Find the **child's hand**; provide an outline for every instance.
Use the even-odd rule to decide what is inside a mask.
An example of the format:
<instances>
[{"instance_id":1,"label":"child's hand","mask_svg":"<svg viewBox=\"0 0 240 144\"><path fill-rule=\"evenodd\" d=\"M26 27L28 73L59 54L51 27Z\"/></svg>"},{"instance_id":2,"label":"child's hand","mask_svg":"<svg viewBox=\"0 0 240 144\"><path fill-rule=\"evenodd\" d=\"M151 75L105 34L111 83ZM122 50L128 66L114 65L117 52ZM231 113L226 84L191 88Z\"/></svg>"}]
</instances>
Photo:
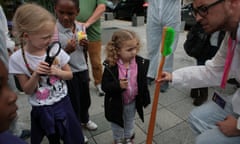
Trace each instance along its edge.
<instances>
[{"instance_id":1,"label":"child's hand","mask_svg":"<svg viewBox=\"0 0 240 144\"><path fill-rule=\"evenodd\" d=\"M69 40L65 49L64 50L69 54L75 51L76 49L76 45L77 47L76 43L76 39L72 39L70 40Z\"/></svg>"},{"instance_id":2,"label":"child's hand","mask_svg":"<svg viewBox=\"0 0 240 144\"><path fill-rule=\"evenodd\" d=\"M50 73L50 68L48 63L43 61L44 62L40 62L36 70L34 71L39 75L46 75Z\"/></svg>"},{"instance_id":3,"label":"child's hand","mask_svg":"<svg viewBox=\"0 0 240 144\"><path fill-rule=\"evenodd\" d=\"M122 89L126 89L128 86L128 80L126 79L120 79L120 86Z\"/></svg>"},{"instance_id":4,"label":"child's hand","mask_svg":"<svg viewBox=\"0 0 240 144\"><path fill-rule=\"evenodd\" d=\"M59 76L59 74L61 70L58 66L57 68L57 65L52 65L50 69L50 71L49 75Z\"/></svg>"},{"instance_id":5,"label":"child's hand","mask_svg":"<svg viewBox=\"0 0 240 144\"><path fill-rule=\"evenodd\" d=\"M79 41L79 45L84 47L88 47L88 40L86 39L82 39Z\"/></svg>"},{"instance_id":6,"label":"child's hand","mask_svg":"<svg viewBox=\"0 0 240 144\"><path fill-rule=\"evenodd\" d=\"M162 72L161 78L160 79L156 79L158 80L156 81L161 83L166 81L170 82L168 81L172 81L172 74L167 72Z\"/></svg>"}]
</instances>

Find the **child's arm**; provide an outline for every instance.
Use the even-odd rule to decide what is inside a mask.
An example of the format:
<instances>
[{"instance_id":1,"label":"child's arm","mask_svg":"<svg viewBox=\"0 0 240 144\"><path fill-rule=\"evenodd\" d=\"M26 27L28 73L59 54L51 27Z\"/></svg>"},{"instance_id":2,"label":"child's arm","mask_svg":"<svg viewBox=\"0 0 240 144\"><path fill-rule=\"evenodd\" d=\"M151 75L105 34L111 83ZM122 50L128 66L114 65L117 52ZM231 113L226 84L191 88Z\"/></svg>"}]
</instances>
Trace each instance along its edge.
<instances>
[{"instance_id":1,"label":"child's arm","mask_svg":"<svg viewBox=\"0 0 240 144\"><path fill-rule=\"evenodd\" d=\"M51 66L50 75L54 75L59 77L60 78L64 80L68 80L72 79L73 76L72 73L70 66L67 64L65 64L61 69L57 67L55 66L57 65L53 65Z\"/></svg>"},{"instance_id":2,"label":"child's arm","mask_svg":"<svg viewBox=\"0 0 240 144\"><path fill-rule=\"evenodd\" d=\"M35 71L30 78L27 75L23 74L17 74L16 76L19 82L22 89L25 93L30 95L33 94L38 86L39 78L40 77Z\"/></svg>"},{"instance_id":3,"label":"child's arm","mask_svg":"<svg viewBox=\"0 0 240 144\"><path fill-rule=\"evenodd\" d=\"M44 72L41 68L41 66L38 67L36 71L35 70L30 78L27 75L23 74L18 74L16 75L22 88L25 93L30 95L33 94L38 86L39 81L40 77L40 74L45 74L47 73L51 75L55 75L59 77L64 80L67 80L72 78L72 73L70 68L68 64L65 65L61 68L63 69L56 68L55 66L51 66L51 68L50 72ZM44 64L42 64L46 62L44 62L39 65L44 65L48 67L48 66Z\"/></svg>"},{"instance_id":4,"label":"child's arm","mask_svg":"<svg viewBox=\"0 0 240 144\"><path fill-rule=\"evenodd\" d=\"M33 94L38 86L40 77L41 74L45 74L45 75L49 74L50 69L49 68L48 63L44 62L40 62L40 63L37 68L32 74L31 77L26 76L28 75L22 74L18 74L16 75L18 79L21 86L21 87L25 93L30 95Z\"/></svg>"}]
</instances>

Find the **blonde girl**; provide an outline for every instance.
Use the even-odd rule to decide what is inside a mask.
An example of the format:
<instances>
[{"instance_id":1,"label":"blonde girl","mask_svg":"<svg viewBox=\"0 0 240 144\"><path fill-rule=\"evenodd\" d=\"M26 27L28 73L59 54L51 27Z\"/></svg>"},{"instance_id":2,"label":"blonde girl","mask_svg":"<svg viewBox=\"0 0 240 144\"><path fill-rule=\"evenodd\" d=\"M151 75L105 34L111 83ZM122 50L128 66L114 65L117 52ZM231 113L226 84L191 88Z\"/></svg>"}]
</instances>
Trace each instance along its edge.
<instances>
[{"instance_id":1,"label":"blonde girl","mask_svg":"<svg viewBox=\"0 0 240 144\"><path fill-rule=\"evenodd\" d=\"M150 98L148 89L147 84L147 80L146 76L148 68L149 61L136 55L140 48L140 42L138 38L134 32L127 30L119 30L114 33L111 40L106 47L106 52L107 56L104 63L105 67L103 75L102 88L106 94L104 102L105 114L106 119L110 122L113 134L114 144L132 144L134 137L134 126L135 122L134 119L136 110L143 122L143 108L150 104Z\"/></svg>"},{"instance_id":2,"label":"blonde girl","mask_svg":"<svg viewBox=\"0 0 240 144\"><path fill-rule=\"evenodd\" d=\"M9 71L17 77L24 92L29 95L29 102L32 106L31 117L31 144L40 144L44 136L47 136L50 144L60 144L61 138L65 144L83 144L83 138L80 125L74 114L71 104L67 95L67 88L64 80L68 80L72 78L72 73L68 63L69 57L62 49L56 57L51 67L45 60L46 56L46 51L51 42L51 39L54 32L55 22L55 18L45 9L35 4L24 4L18 8L13 18L14 28L17 38L20 39L22 47L11 56L9 62Z\"/></svg>"}]
</instances>

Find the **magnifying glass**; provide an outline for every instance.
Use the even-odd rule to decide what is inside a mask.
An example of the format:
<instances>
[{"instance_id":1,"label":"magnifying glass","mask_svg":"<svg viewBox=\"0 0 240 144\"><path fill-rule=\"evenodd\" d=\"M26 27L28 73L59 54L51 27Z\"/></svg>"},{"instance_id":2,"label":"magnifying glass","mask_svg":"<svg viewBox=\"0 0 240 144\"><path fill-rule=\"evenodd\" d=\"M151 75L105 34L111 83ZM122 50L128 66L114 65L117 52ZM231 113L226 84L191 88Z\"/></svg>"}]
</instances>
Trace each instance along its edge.
<instances>
[{"instance_id":1,"label":"magnifying glass","mask_svg":"<svg viewBox=\"0 0 240 144\"><path fill-rule=\"evenodd\" d=\"M47 53L45 60L45 63L46 61L49 65L49 68L51 66L56 56L60 53L61 47L60 43L58 42L54 42L48 46Z\"/></svg>"}]
</instances>

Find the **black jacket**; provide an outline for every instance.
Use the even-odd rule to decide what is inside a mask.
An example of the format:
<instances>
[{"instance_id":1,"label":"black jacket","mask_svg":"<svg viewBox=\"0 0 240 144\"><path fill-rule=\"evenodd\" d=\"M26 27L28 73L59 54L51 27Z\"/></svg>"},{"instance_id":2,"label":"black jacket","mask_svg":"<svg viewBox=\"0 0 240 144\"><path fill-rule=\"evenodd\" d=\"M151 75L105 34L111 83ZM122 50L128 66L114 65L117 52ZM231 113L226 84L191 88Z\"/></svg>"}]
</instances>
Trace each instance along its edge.
<instances>
[{"instance_id":1,"label":"black jacket","mask_svg":"<svg viewBox=\"0 0 240 144\"><path fill-rule=\"evenodd\" d=\"M102 80L102 88L105 93L104 107L105 109L105 116L107 120L115 123L122 127L123 127L124 124L122 116L123 114L123 102L122 93L125 89L121 89L120 84L118 77L119 76L118 71L118 67L117 65L113 66L110 67L108 63L105 60L104 65L105 67ZM148 68L149 64L149 60L147 60L139 56L136 56L136 62L138 66L138 73L137 77L138 89L138 94L136 97L136 108L139 115L144 123L143 107L145 107L150 104L150 96L148 88L146 75L147 75Z\"/></svg>"}]
</instances>

